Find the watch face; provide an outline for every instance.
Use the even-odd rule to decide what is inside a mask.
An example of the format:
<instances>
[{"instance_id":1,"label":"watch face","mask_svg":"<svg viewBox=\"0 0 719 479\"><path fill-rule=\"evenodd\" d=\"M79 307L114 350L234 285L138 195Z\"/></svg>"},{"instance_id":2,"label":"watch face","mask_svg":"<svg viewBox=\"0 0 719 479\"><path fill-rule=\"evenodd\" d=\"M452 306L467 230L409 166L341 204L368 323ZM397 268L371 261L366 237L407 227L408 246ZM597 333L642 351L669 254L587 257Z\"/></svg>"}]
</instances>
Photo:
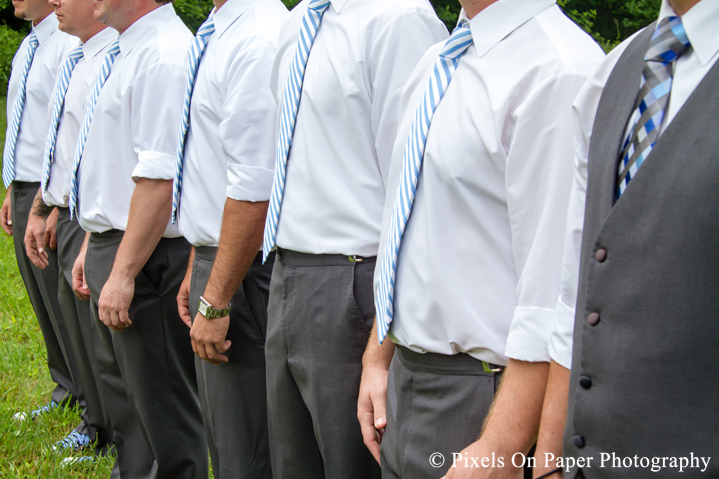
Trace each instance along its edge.
<instances>
[{"instance_id":1,"label":"watch face","mask_svg":"<svg viewBox=\"0 0 719 479\"><path fill-rule=\"evenodd\" d=\"M204 316L207 317L207 314L209 305L203 301L201 299L199 304L198 311L198 312Z\"/></svg>"}]
</instances>

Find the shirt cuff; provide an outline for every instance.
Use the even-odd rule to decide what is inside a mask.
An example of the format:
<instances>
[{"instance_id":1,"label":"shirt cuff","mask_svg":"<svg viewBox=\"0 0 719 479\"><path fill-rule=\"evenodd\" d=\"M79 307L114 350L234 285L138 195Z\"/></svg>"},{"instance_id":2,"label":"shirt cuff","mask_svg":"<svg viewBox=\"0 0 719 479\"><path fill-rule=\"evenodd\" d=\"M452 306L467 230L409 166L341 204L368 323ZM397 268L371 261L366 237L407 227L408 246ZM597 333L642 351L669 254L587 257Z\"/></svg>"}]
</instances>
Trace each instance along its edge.
<instances>
[{"instance_id":1,"label":"shirt cuff","mask_svg":"<svg viewBox=\"0 0 719 479\"><path fill-rule=\"evenodd\" d=\"M575 315L575 309L563 303L560 299L557 303L554 326L551 336L549 346L549 354L551 359L567 369L571 369Z\"/></svg>"},{"instance_id":2,"label":"shirt cuff","mask_svg":"<svg viewBox=\"0 0 719 479\"><path fill-rule=\"evenodd\" d=\"M132 179L135 183L140 178L156 179L163 180L173 180L175 171L176 156L153 151L141 151L138 157L139 162L134 169L132 175Z\"/></svg>"},{"instance_id":3,"label":"shirt cuff","mask_svg":"<svg viewBox=\"0 0 719 479\"><path fill-rule=\"evenodd\" d=\"M509 331L505 353L508 358L522 361L539 362L550 362L547 347L551 333L555 315L555 310L532 307L517 307Z\"/></svg>"},{"instance_id":4,"label":"shirt cuff","mask_svg":"<svg viewBox=\"0 0 719 479\"><path fill-rule=\"evenodd\" d=\"M274 177L274 171L265 168L228 164L228 180L226 196L234 200L256 202L269 201Z\"/></svg>"}]
</instances>

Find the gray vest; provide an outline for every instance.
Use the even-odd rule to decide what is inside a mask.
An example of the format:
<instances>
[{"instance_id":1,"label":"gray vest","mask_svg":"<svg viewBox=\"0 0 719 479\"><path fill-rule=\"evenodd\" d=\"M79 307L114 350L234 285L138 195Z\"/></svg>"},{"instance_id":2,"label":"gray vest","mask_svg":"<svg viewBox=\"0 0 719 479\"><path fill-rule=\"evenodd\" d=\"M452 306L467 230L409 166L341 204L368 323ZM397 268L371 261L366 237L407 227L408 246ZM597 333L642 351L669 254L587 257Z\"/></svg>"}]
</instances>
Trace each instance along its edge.
<instances>
[{"instance_id":1,"label":"gray vest","mask_svg":"<svg viewBox=\"0 0 719 479\"><path fill-rule=\"evenodd\" d=\"M655 25L650 26L636 37L619 60L605 86L595 120L589 154L588 185L577 304L568 415L564 444L564 456L595 458L582 471L587 478L678 477L678 469L667 469L654 473L650 469L614 468L611 460L601 469L601 453L615 453L616 457L688 457L695 456L713 457L703 475L699 469L685 469L680 477L719 477L719 63L710 71L667 128L621 198L615 204L615 184L620 150L638 93L646 53Z\"/></svg>"}]
</instances>

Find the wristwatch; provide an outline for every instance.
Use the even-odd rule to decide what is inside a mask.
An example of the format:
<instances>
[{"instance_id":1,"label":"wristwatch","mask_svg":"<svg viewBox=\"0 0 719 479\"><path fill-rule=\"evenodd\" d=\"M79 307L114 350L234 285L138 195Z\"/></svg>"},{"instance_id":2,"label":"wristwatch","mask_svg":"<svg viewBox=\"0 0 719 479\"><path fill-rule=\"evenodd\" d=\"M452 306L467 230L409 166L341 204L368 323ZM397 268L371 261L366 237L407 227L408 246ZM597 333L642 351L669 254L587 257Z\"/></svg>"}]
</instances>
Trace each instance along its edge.
<instances>
[{"instance_id":1,"label":"wristwatch","mask_svg":"<svg viewBox=\"0 0 719 479\"><path fill-rule=\"evenodd\" d=\"M201 296L199 301L198 312L208 319L214 319L224 317L229 315L231 307L230 303L226 308L222 309L217 309L212 306L205 298Z\"/></svg>"}]
</instances>

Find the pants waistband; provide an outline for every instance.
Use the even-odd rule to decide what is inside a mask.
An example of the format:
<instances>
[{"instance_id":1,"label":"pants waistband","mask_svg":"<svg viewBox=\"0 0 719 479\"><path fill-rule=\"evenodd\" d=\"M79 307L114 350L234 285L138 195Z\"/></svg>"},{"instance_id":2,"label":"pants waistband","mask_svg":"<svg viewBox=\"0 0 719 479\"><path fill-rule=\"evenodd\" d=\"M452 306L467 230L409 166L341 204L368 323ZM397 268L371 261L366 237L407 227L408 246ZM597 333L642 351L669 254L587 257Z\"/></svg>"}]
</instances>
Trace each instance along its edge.
<instances>
[{"instance_id":1,"label":"pants waistband","mask_svg":"<svg viewBox=\"0 0 719 479\"><path fill-rule=\"evenodd\" d=\"M28 188L38 189L40 186L40 182L30 182L20 181L14 180L11 184L13 188L20 189L30 189Z\"/></svg>"},{"instance_id":2,"label":"pants waistband","mask_svg":"<svg viewBox=\"0 0 719 479\"><path fill-rule=\"evenodd\" d=\"M363 262L370 263L376 261L376 256L340 255L342 254L318 254L304 253L285 249L277 248L277 258L284 264L294 266L345 266Z\"/></svg>"},{"instance_id":3,"label":"pants waistband","mask_svg":"<svg viewBox=\"0 0 719 479\"><path fill-rule=\"evenodd\" d=\"M90 236L93 241L98 241L114 239L123 237L125 233L125 230L111 229L101 233L97 233L93 232ZM186 239L181 236L177 237L169 238L162 237L158 244L186 243Z\"/></svg>"},{"instance_id":4,"label":"pants waistband","mask_svg":"<svg viewBox=\"0 0 719 479\"><path fill-rule=\"evenodd\" d=\"M218 247L212 246L195 246L195 254L200 256L204 259L213 261L218 251ZM259 251L253 260L253 264L262 262L262 251ZM268 255L267 262L272 262L275 258L275 252L272 252Z\"/></svg>"},{"instance_id":5,"label":"pants waistband","mask_svg":"<svg viewBox=\"0 0 719 479\"><path fill-rule=\"evenodd\" d=\"M396 349L395 353L404 366L413 371L445 375L490 375L501 373L504 367L479 360L465 353L459 353L452 355L448 355L433 353L419 353L411 350L403 346L398 345Z\"/></svg>"}]
</instances>

